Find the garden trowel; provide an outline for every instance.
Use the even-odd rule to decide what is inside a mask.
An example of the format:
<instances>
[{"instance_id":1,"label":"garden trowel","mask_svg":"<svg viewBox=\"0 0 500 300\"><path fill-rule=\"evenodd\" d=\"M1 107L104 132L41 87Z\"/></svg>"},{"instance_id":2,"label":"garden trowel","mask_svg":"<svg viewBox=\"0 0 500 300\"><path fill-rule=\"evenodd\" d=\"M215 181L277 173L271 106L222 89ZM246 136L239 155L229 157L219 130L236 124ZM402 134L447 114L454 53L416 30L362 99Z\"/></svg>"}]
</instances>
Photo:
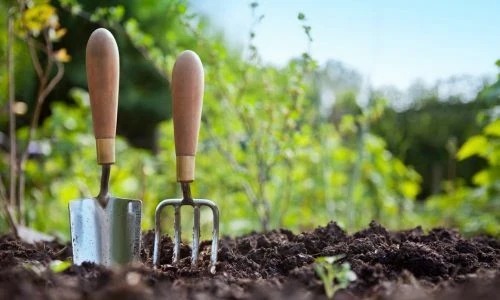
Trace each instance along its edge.
<instances>
[{"instance_id":1,"label":"garden trowel","mask_svg":"<svg viewBox=\"0 0 500 300\"><path fill-rule=\"evenodd\" d=\"M111 165L115 162L115 143L119 77L119 56L118 49L115 39L108 30L101 28L94 31L88 41L86 51L86 67L97 153L97 161L102 167L102 173L100 185L100 191L97 197L70 201L69 207L73 254L73 263L78 264L85 262L91 262L108 266L127 263L139 258L141 233L141 210L142 204L140 200L135 200L111 197L108 191Z\"/></svg>"}]
</instances>

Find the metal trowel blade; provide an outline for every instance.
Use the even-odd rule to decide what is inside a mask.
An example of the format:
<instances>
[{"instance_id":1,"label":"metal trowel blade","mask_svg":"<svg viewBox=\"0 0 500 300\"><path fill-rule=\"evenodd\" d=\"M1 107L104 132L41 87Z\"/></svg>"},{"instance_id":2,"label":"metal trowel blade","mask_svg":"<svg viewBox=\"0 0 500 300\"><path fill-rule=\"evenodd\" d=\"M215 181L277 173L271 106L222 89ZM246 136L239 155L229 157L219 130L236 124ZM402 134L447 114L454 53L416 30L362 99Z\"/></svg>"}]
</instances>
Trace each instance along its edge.
<instances>
[{"instance_id":1,"label":"metal trowel blade","mask_svg":"<svg viewBox=\"0 0 500 300\"><path fill-rule=\"evenodd\" d=\"M141 210L142 204L140 200L127 199L110 197L106 207L102 207L98 201L94 198L89 198L71 201L69 205L71 237L72 237L73 257L73 263L78 265L84 262L90 262L107 266L127 263L139 259L141 238Z\"/></svg>"}]
</instances>

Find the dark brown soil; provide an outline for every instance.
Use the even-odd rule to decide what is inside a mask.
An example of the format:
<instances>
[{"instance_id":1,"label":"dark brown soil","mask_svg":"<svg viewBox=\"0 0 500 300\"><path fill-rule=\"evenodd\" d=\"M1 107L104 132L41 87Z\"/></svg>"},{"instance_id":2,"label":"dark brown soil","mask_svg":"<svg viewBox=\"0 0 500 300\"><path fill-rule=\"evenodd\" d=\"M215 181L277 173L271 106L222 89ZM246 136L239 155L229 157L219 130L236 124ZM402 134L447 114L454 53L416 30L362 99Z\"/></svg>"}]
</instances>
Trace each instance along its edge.
<instances>
[{"instance_id":1,"label":"dark brown soil","mask_svg":"<svg viewBox=\"0 0 500 300\"><path fill-rule=\"evenodd\" d=\"M71 256L71 248L57 243L26 244L7 236L0 237L0 299L162 299L166 298L179 299L319 299L326 298L321 281L316 277L313 266L314 257L344 255L343 261L349 262L358 279L336 294L336 299L475 299L491 299L500 298L500 240L487 237L464 238L455 231L447 229L435 229L427 233L418 228L400 232L390 232L373 221L366 229L349 236L333 222L313 231L296 235L287 230L278 230L265 234L253 233L237 238L223 238L220 243L219 262L215 276L208 272L210 242L202 243L201 263L196 269L190 266L190 248L184 245L180 254L185 258L176 266L171 266L172 243L169 237L164 237L162 245L162 267L156 270L151 267L153 233L149 232L144 235L142 257L144 263L117 269L109 269L91 264L72 266L64 271L55 274L48 266L52 260L68 260Z\"/></svg>"}]
</instances>

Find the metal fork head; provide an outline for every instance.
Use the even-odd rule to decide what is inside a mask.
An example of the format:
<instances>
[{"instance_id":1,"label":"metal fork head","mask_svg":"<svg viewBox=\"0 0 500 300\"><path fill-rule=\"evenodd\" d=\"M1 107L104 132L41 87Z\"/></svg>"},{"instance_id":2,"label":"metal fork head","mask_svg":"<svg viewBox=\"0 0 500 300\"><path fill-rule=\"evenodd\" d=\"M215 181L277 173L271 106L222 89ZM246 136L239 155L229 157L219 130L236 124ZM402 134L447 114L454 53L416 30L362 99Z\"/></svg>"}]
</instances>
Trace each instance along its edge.
<instances>
[{"instance_id":1,"label":"metal fork head","mask_svg":"<svg viewBox=\"0 0 500 300\"><path fill-rule=\"evenodd\" d=\"M161 213L164 208L168 206L174 206L174 236L173 263L177 263L180 258L181 232L181 216L180 212L182 206L192 206L194 209L194 215L193 238L191 262L194 266L198 260L200 236L200 207L205 206L209 207L211 209L213 216L213 226L211 252L210 272L215 273L215 266L217 259L219 232L219 211L217 206L213 201L205 199L193 199L191 196L189 183L181 183L183 194L183 199L167 199L160 202L156 208L155 215L155 234L153 256L153 264L159 267L161 234Z\"/></svg>"}]
</instances>

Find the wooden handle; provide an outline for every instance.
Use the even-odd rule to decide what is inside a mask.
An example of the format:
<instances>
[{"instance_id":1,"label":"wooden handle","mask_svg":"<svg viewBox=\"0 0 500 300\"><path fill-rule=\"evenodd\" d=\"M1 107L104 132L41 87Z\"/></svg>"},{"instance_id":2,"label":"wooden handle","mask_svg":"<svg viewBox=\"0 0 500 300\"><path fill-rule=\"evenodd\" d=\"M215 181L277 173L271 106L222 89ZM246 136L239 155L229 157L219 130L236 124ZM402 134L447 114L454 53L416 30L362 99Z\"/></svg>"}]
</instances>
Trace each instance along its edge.
<instances>
[{"instance_id":1,"label":"wooden handle","mask_svg":"<svg viewBox=\"0 0 500 300\"><path fill-rule=\"evenodd\" d=\"M99 28L92 33L88 41L86 49L86 67L89 93L90 97L94 132L96 140L97 158L99 164L113 164L115 161L115 144L118 98L119 76L119 54L116 42L112 34L107 30L103 28Z\"/></svg>"},{"instance_id":2,"label":"wooden handle","mask_svg":"<svg viewBox=\"0 0 500 300\"><path fill-rule=\"evenodd\" d=\"M198 139L198 135L200 126L203 100L204 82L204 70L200 59L197 54L192 51L188 50L183 52L178 56L173 68L172 77L172 83L173 113L175 148L177 159L177 181L182 182L190 182L194 180L195 166L195 157Z\"/></svg>"}]
</instances>

